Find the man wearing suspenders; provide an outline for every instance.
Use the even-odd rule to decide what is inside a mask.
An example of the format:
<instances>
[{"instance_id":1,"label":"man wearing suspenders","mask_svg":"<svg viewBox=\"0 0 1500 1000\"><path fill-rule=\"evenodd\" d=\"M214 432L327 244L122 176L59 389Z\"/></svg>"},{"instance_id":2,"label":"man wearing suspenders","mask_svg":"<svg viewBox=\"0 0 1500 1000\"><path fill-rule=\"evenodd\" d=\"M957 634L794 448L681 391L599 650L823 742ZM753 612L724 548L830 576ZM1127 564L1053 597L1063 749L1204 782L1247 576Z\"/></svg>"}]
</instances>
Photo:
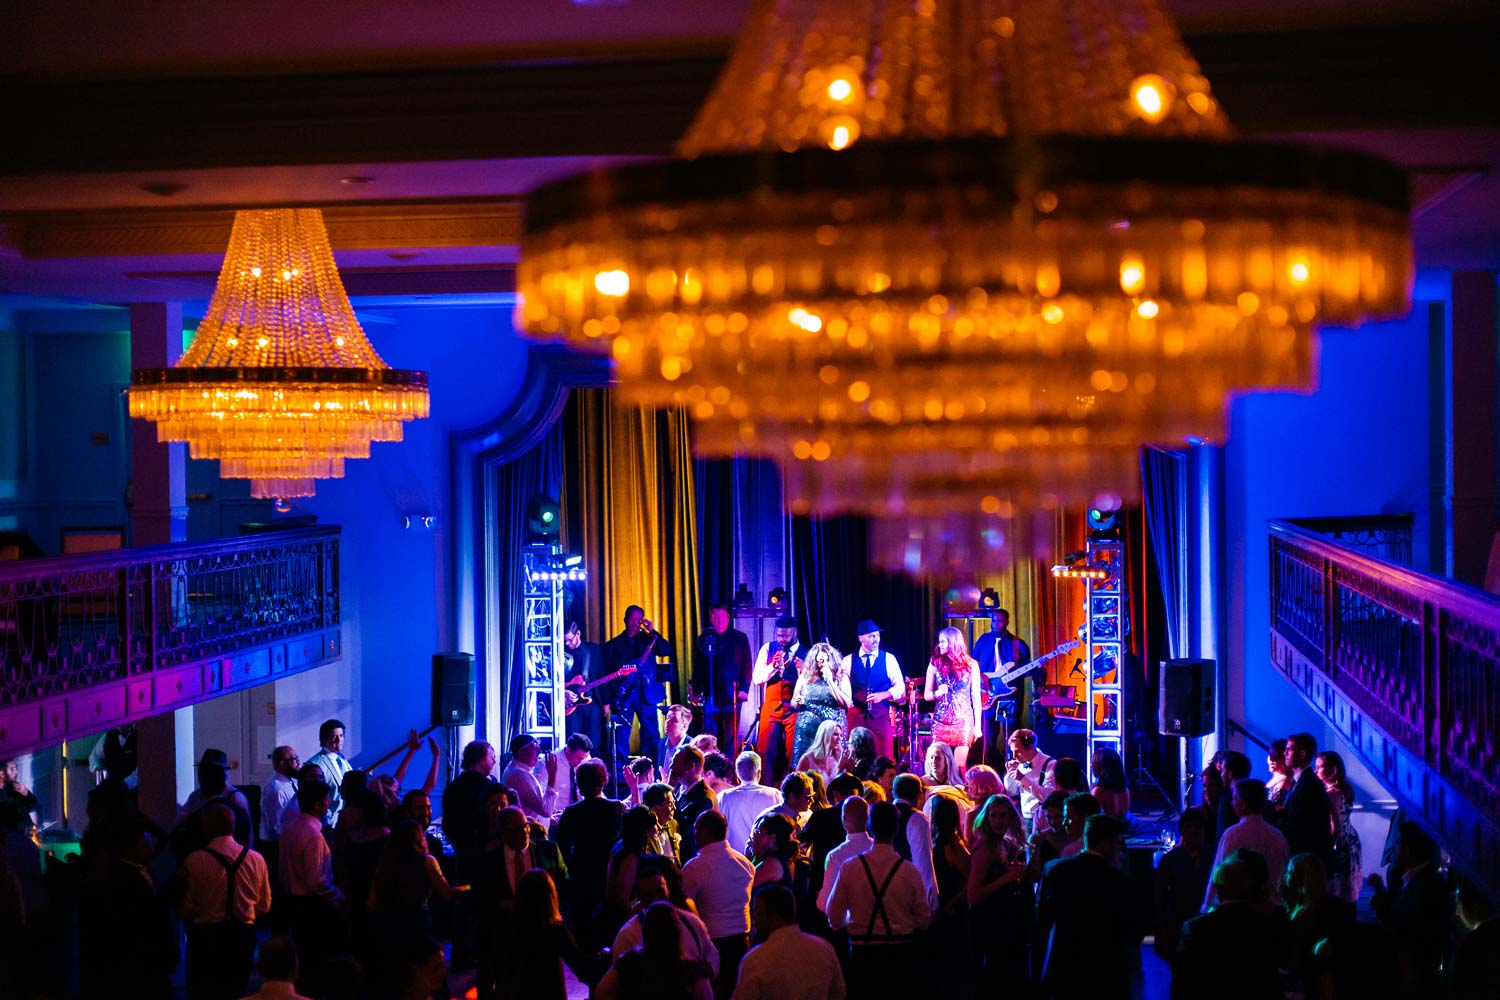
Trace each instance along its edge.
<instances>
[{"instance_id":1,"label":"man wearing suspenders","mask_svg":"<svg viewBox=\"0 0 1500 1000\"><path fill-rule=\"evenodd\" d=\"M848 929L851 947L849 995L853 997L890 995L902 996L915 985L917 966L915 935L931 924L932 912L923 882L915 867L897 854L892 845L900 821L896 806L882 802L870 806L868 828L874 843L869 851L846 862L836 875L826 913L833 929Z\"/></svg>"},{"instance_id":2,"label":"man wearing suspenders","mask_svg":"<svg viewBox=\"0 0 1500 1000\"><path fill-rule=\"evenodd\" d=\"M187 932L186 981L189 1000L232 1000L244 994L255 950L254 921L271 907L271 892L266 864L261 855L233 839L235 814L226 804L214 802L206 807L201 821L207 845L188 854L183 863L184 887L180 910Z\"/></svg>"}]
</instances>

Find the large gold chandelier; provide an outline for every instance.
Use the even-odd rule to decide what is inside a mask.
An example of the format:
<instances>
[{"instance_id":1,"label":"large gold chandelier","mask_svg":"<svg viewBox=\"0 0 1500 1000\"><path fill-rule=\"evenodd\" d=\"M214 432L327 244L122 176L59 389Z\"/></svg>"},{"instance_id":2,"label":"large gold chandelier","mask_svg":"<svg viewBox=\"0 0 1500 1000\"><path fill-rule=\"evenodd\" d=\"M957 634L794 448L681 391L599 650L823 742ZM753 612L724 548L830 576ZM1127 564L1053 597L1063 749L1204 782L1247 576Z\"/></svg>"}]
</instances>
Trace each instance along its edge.
<instances>
[{"instance_id":1,"label":"large gold chandelier","mask_svg":"<svg viewBox=\"0 0 1500 1000\"><path fill-rule=\"evenodd\" d=\"M133 371L129 402L131 416L155 421L160 441L188 442L192 458L218 459L222 477L250 479L253 497L313 496L315 479L343 477L345 459L369 457L371 441L401 441L404 422L429 415L426 372L391 369L374 350L355 316L340 280L320 209L279 209L238 211L215 292L190 347L173 368Z\"/></svg>"},{"instance_id":2,"label":"large gold chandelier","mask_svg":"<svg viewBox=\"0 0 1500 1000\"><path fill-rule=\"evenodd\" d=\"M771 454L784 465L794 508L912 516L925 506L993 515L1004 505L1057 504L1136 492L1135 453L1142 443L1223 436L1225 397L1244 390L1312 385L1315 322L1353 324L1406 310L1411 268L1406 178L1393 166L1360 154L1236 140L1201 71L1154 0L763 0L754 6L721 77L679 147L684 159L586 175L542 188L530 196L520 272L523 326L537 336L608 347L625 397L644 403L686 405L697 419L700 454Z\"/></svg>"}]
</instances>

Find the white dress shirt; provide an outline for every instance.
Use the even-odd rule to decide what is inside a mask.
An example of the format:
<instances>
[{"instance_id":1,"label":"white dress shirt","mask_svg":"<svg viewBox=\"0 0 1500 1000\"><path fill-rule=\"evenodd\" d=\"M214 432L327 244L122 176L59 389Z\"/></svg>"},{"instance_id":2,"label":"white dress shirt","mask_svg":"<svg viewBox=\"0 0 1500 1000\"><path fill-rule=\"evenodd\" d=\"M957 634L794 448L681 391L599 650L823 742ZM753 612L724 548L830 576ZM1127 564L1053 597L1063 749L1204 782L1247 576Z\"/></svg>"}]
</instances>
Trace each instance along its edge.
<instances>
[{"instance_id":1,"label":"white dress shirt","mask_svg":"<svg viewBox=\"0 0 1500 1000\"><path fill-rule=\"evenodd\" d=\"M333 883L331 853L322 833L322 821L317 817L298 811L295 816L287 818L283 824L279 860L279 884L293 896L317 896L334 905L341 905L344 899L343 894Z\"/></svg>"},{"instance_id":2,"label":"white dress shirt","mask_svg":"<svg viewBox=\"0 0 1500 1000\"><path fill-rule=\"evenodd\" d=\"M225 919L228 869L206 852L212 852L232 865L244 850L244 857L234 875L233 920L250 925L270 908L271 892L266 863L259 853L245 848L230 836L222 836L210 840L206 848L188 854L183 863L186 879L186 891L179 911L185 924L192 925L219 923Z\"/></svg>"},{"instance_id":3,"label":"white dress shirt","mask_svg":"<svg viewBox=\"0 0 1500 1000\"><path fill-rule=\"evenodd\" d=\"M829 898L835 878L846 862L862 854L867 853L874 844L873 840L866 832L846 833L846 839L830 851L825 859L824 876L816 903L819 910L826 913Z\"/></svg>"},{"instance_id":4,"label":"white dress shirt","mask_svg":"<svg viewBox=\"0 0 1500 1000\"><path fill-rule=\"evenodd\" d=\"M262 787L260 839L265 842L274 842L280 839L283 822L299 810L296 804L297 784L296 779L277 773Z\"/></svg>"},{"instance_id":5,"label":"white dress shirt","mask_svg":"<svg viewBox=\"0 0 1500 1000\"><path fill-rule=\"evenodd\" d=\"M750 925L750 898L755 869L749 860L725 841L701 845L697 854L683 866L681 874L683 891L686 897L693 901L712 938L717 939L748 933Z\"/></svg>"},{"instance_id":6,"label":"white dress shirt","mask_svg":"<svg viewBox=\"0 0 1500 1000\"><path fill-rule=\"evenodd\" d=\"M1028 831L1032 830L1036 813L1041 801L1055 789L1054 760L1038 750L1031 762L1013 771L1007 769L1003 775L1003 785L1010 796L1020 796L1021 814L1027 825Z\"/></svg>"},{"instance_id":7,"label":"white dress shirt","mask_svg":"<svg viewBox=\"0 0 1500 1000\"><path fill-rule=\"evenodd\" d=\"M688 961L702 961L709 966L714 977L720 973L720 957L711 935L703 921L697 915L677 908L676 913L682 926L682 941L684 956ZM625 923L615 938L612 948L613 961L617 963L621 956L642 943L643 935L640 915L636 914Z\"/></svg>"},{"instance_id":8,"label":"white dress shirt","mask_svg":"<svg viewBox=\"0 0 1500 1000\"><path fill-rule=\"evenodd\" d=\"M801 931L797 926L786 926L773 931L765 940L750 950L741 963L733 1000L845 1000L846 988L837 955L827 940Z\"/></svg>"},{"instance_id":9,"label":"white dress shirt","mask_svg":"<svg viewBox=\"0 0 1500 1000\"><path fill-rule=\"evenodd\" d=\"M748 842L756 819L764 812L781 805L782 797L778 789L758 783L743 783L721 793L718 798L718 809L724 816L728 824L727 843L741 850Z\"/></svg>"},{"instance_id":10,"label":"white dress shirt","mask_svg":"<svg viewBox=\"0 0 1500 1000\"><path fill-rule=\"evenodd\" d=\"M935 911L939 905L939 898L935 879L930 821L921 809L915 809L907 821L906 834L912 857L911 862L918 874L925 889L929 907Z\"/></svg>"},{"instance_id":11,"label":"white dress shirt","mask_svg":"<svg viewBox=\"0 0 1500 1000\"><path fill-rule=\"evenodd\" d=\"M1281 901L1277 888L1289 858L1289 845L1283 834L1259 815L1247 815L1221 833L1211 870L1216 869L1234 850L1242 848L1259 852L1265 859L1269 876L1267 900L1274 904ZM1206 913L1216 900L1211 879L1205 893L1203 908Z\"/></svg>"},{"instance_id":12,"label":"white dress shirt","mask_svg":"<svg viewBox=\"0 0 1500 1000\"><path fill-rule=\"evenodd\" d=\"M868 852L850 861L837 873L828 904L828 920L835 929L848 928L855 943L867 933L874 915L873 933L877 936L910 936L930 925L933 909L928 900L928 894L914 865L903 860L889 844L876 843ZM875 895L897 864L901 865L882 898L885 920L876 914ZM862 861L870 865L868 878Z\"/></svg>"},{"instance_id":13,"label":"white dress shirt","mask_svg":"<svg viewBox=\"0 0 1500 1000\"><path fill-rule=\"evenodd\" d=\"M504 772L503 783L516 793L519 806L529 818L537 820L546 826L559 801L556 787L545 787L530 768L513 761Z\"/></svg>"}]
</instances>

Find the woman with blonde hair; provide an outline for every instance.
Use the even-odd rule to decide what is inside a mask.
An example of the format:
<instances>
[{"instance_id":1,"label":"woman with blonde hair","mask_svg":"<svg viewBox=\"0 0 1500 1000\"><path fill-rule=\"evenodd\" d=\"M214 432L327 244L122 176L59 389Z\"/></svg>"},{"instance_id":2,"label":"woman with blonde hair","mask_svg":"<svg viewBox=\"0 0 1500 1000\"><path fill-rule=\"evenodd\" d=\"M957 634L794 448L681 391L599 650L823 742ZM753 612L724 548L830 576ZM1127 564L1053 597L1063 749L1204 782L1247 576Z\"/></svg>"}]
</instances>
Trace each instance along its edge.
<instances>
[{"instance_id":1,"label":"woman with blonde hair","mask_svg":"<svg viewBox=\"0 0 1500 1000\"><path fill-rule=\"evenodd\" d=\"M971 930L982 976L986 981L1026 982L1029 973L1027 951L1031 937L1032 899L1027 877L1028 869L1024 829L1019 812L1008 796L998 793L989 797L978 810L971 847L972 853L966 895L970 911Z\"/></svg>"},{"instance_id":2,"label":"woman with blonde hair","mask_svg":"<svg viewBox=\"0 0 1500 1000\"><path fill-rule=\"evenodd\" d=\"M936 702L932 726L933 739L950 746L958 769L948 782L956 784L966 764L969 746L977 734L982 716L981 699L982 682L977 663L970 655L963 633L955 627L946 627L938 633L936 649L927 667L924 688L924 698Z\"/></svg>"},{"instance_id":3,"label":"woman with blonde hair","mask_svg":"<svg viewBox=\"0 0 1500 1000\"><path fill-rule=\"evenodd\" d=\"M798 760L796 770L812 775L820 775L826 784L839 774L843 750L843 735L840 723L834 720L825 720L819 724L811 744Z\"/></svg>"},{"instance_id":4,"label":"woman with blonde hair","mask_svg":"<svg viewBox=\"0 0 1500 1000\"><path fill-rule=\"evenodd\" d=\"M823 723L835 722L841 735L839 752L842 753L842 734L847 724L847 710L853 703L849 677L842 666L842 657L836 649L826 642L813 645L804 656L792 696L791 703L797 714L792 760L800 762L817 739ZM836 774L839 761L837 756L829 764Z\"/></svg>"}]
</instances>

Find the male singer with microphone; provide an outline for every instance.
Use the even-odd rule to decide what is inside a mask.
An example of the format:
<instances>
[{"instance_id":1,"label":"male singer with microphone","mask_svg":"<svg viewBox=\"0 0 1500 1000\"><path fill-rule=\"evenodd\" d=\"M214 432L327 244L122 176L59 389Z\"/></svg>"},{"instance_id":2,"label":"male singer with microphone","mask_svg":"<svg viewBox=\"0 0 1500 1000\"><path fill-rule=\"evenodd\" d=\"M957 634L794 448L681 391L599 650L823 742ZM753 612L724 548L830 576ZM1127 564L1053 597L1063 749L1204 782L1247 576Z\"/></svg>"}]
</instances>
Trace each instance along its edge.
<instances>
[{"instance_id":1,"label":"male singer with microphone","mask_svg":"<svg viewBox=\"0 0 1500 1000\"><path fill-rule=\"evenodd\" d=\"M854 705L848 712L849 729L863 727L869 729L875 737L877 755L894 758L890 703L900 701L905 695L905 680L899 664L894 656L880 648L881 630L872 619L861 620L856 629L860 649L844 659L843 668L850 681Z\"/></svg>"},{"instance_id":2,"label":"male singer with microphone","mask_svg":"<svg viewBox=\"0 0 1500 1000\"><path fill-rule=\"evenodd\" d=\"M776 620L774 641L764 644L758 652L752 673L752 684L764 685L755 746L764 763L764 771L773 785L793 764L791 759L795 729L796 712L791 703L804 648L797 640L797 623L793 616L782 616Z\"/></svg>"}]
</instances>

